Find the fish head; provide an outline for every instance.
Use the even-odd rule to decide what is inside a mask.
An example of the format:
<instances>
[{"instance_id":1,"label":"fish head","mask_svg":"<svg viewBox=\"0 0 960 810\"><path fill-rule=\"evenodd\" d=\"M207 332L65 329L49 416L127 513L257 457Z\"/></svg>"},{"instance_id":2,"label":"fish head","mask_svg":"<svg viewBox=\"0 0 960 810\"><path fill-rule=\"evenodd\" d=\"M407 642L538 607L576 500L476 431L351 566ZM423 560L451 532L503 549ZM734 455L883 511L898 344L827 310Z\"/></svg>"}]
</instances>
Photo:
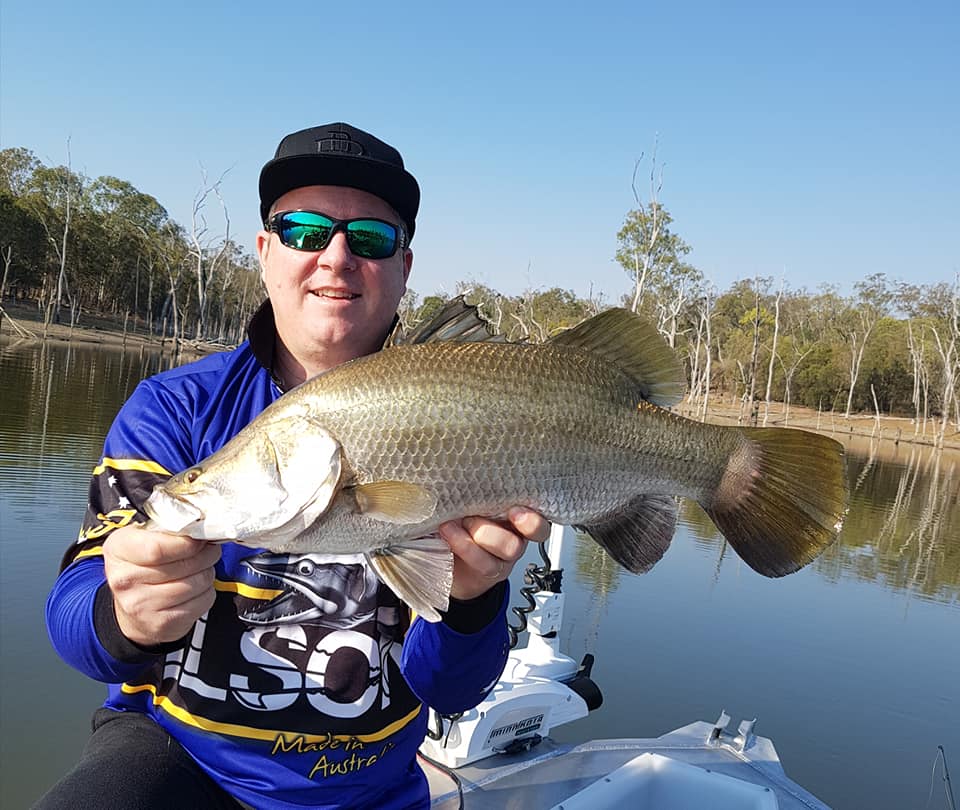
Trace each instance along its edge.
<instances>
[{"instance_id":1,"label":"fish head","mask_svg":"<svg viewBox=\"0 0 960 810\"><path fill-rule=\"evenodd\" d=\"M254 430L245 429L214 454L156 486L144 505L144 511L161 529L199 539L236 541L250 545L278 545L296 536L327 510L338 489L341 475L341 445L329 432L290 414L253 425Z\"/></svg>"}]
</instances>

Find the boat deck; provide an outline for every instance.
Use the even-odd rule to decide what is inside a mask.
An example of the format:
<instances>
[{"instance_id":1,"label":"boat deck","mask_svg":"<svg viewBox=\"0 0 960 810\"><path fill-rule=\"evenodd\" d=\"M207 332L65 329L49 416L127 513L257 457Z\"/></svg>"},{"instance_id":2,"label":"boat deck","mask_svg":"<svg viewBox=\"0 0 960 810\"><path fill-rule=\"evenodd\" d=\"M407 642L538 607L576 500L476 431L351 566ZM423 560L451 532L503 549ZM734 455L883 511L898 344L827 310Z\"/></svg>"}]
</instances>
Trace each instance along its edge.
<instances>
[{"instance_id":1,"label":"boat deck","mask_svg":"<svg viewBox=\"0 0 960 810\"><path fill-rule=\"evenodd\" d=\"M490 757L454 771L463 789L463 807L473 810L495 810L590 807L595 810L605 807L656 806L660 810L684 807L751 807L784 810L830 810L822 802L787 777L772 743L767 738L751 736L742 752L731 741L708 742L716 726L705 722L696 722L657 738L630 738L593 741L576 745L561 745L547 738L528 752ZM442 810L454 810L460 806L459 792L451 776L424 762L431 789L432 807ZM647 757L618 772L621 767L645 752L659 756ZM574 800L574 795L595 783L599 783L592 793ZM612 789L617 777L624 777L619 795ZM682 789L676 791L670 782L682 782ZM631 804L623 805L623 795L630 795ZM730 796L730 804L720 800L722 795Z\"/></svg>"}]
</instances>

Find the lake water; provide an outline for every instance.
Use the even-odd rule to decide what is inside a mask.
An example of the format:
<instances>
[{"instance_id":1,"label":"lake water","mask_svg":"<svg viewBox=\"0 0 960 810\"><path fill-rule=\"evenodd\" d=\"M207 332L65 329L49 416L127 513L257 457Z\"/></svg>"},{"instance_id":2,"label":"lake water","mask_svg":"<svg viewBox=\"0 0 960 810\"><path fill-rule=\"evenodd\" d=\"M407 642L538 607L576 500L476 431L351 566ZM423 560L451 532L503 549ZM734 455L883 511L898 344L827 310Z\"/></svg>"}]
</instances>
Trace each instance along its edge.
<instances>
[{"instance_id":1,"label":"lake water","mask_svg":"<svg viewBox=\"0 0 960 810\"><path fill-rule=\"evenodd\" d=\"M588 541L579 542L563 560L567 601L562 639L565 650L578 661L586 651L597 656L593 674L604 694L604 705L589 717L555 731L560 740L657 735L696 720L714 721L724 708L735 720L758 717L756 733L772 738L789 775L835 808L948 808L938 746L943 746L957 796L960 792L960 454L887 443L848 446L851 509L838 543L805 570L780 580L763 579L738 560L696 505L684 504L677 534L665 558L648 574L637 578L618 569ZM89 475L100 457L103 436L118 408L140 378L169 366L170 361L153 352L10 341L0 340L0 807L26 808L74 762L105 689L63 665L49 646L43 622L44 602L65 547L75 538L84 508Z\"/></svg>"}]
</instances>

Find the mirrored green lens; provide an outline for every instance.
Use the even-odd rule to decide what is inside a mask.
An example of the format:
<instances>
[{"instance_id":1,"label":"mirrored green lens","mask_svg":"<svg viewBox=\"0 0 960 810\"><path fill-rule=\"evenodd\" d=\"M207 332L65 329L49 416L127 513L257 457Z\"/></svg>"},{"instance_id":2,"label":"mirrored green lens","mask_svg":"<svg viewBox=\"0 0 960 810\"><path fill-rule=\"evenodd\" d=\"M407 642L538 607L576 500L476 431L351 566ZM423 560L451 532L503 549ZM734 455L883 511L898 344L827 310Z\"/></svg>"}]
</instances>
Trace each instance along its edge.
<instances>
[{"instance_id":1,"label":"mirrored green lens","mask_svg":"<svg viewBox=\"0 0 960 810\"><path fill-rule=\"evenodd\" d=\"M332 220L322 215L309 212L294 212L286 214L281 218L279 235L284 245L298 250L311 251L319 251L326 247L330 239L334 224Z\"/></svg>"},{"instance_id":2,"label":"mirrored green lens","mask_svg":"<svg viewBox=\"0 0 960 810\"><path fill-rule=\"evenodd\" d=\"M388 223L376 220L355 220L348 223L346 227L349 248L355 255L366 258L377 259L385 258L393 255L396 249L398 237L397 229Z\"/></svg>"},{"instance_id":3,"label":"mirrored green lens","mask_svg":"<svg viewBox=\"0 0 960 810\"><path fill-rule=\"evenodd\" d=\"M295 211L276 215L271 227L278 232L281 242L286 246L301 251L320 251L327 247L334 233L344 230L350 251L356 256L373 259L382 259L391 256L396 252L400 239L399 229L391 223L373 219L337 220L317 212Z\"/></svg>"}]
</instances>

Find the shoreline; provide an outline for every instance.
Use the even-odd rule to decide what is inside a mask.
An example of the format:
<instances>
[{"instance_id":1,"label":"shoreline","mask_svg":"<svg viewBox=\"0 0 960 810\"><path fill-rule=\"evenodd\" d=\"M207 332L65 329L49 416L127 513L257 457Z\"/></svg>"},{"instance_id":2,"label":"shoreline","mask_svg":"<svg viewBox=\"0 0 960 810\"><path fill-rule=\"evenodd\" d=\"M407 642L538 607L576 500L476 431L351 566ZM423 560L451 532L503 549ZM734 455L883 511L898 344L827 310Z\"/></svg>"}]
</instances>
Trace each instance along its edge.
<instances>
[{"instance_id":1,"label":"shoreline","mask_svg":"<svg viewBox=\"0 0 960 810\"><path fill-rule=\"evenodd\" d=\"M83 312L80 317L81 325L73 326L64 323L47 325L45 337L42 315L36 306L6 301L0 308L0 336L42 341L46 340L53 341L105 345L115 348L124 348L128 346L143 347L166 353L175 354L178 350L177 344L171 336L163 339L147 331L139 318L131 318L125 331L123 323L111 318ZM196 357L234 347L225 344L186 339L179 344L179 354Z\"/></svg>"},{"instance_id":2,"label":"shoreline","mask_svg":"<svg viewBox=\"0 0 960 810\"><path fill-rule=\"evenodd\" d=\"M877 444L882 447L897 448L900 444L935 449L935 436L939 428L939 420L928 420L925 433L920 435L911 417L880 416L879 423L875 414L854 414L848 419L836 412L821 412L805 407L792 405L787 415L783 403L771 402L766 426L804 429L832 437L844 444ZM129 327L124 333L123 324L109 318L85 313L81 315L82 325L71 327L67 324L49 324L45 340L110 346L114 348L141 347L172 354L178 350L172 338L161 341L157 336L148 334L137 320L131 319ZM44 341L41 314L35 306L6 302L0 315L0 336ZM717 395L708 403L707 422L735 426L740 418L740 405L729 405L729 397ZM179 354L194 359L210 353L231 349L232 345L190 340L180 343ZM942 449L960 452L960 433L952 423L947 426ZM684 401L674 410L685 418L698 419L696 407ZM765 403L759 402L757 426L762 427ZM748 418L744 418L740 426L752 426ZM21 335L17 328L30 331L30 335Z\"/></svg>"}]
</instances>

